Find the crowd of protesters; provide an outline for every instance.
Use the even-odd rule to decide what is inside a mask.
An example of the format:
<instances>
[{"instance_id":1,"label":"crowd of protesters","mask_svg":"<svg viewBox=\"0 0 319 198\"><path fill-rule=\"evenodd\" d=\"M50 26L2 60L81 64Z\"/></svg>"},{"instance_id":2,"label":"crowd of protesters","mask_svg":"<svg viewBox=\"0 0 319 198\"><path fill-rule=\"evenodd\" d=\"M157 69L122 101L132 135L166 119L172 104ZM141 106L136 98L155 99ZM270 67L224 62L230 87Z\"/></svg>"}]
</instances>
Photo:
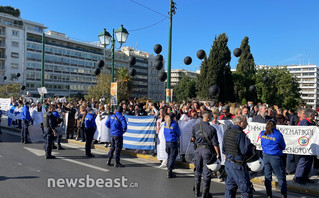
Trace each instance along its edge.
<instances>
[{"instance_id":1,"label":"crowd of protesters","mask_svg":"<svg viewBox=\"0 0 319 198\"><path fill-rule=\"evenodd\" d=\"M165 101L157 102L152 102L148 100L134 99L123 101L119 104L123 107L123 115L146 116L151 115L156 116L157 122L157 133L159 132L161 123L165 121L165 116L173 112L176 116L175 120L181 120L186 121L192 119L201 119L203 110L208 110L212 111L213 117L211 122L218 125L220 120L231 120L238 115L244 115L248 122L266 123L270 120L276 121L276 125L299 125L302 120L307 119L313 125L318 125L318 112L309 108L301 106L296 109L282 109L275 105L271 106L260 103L255 104L250 101L245 105L239 105L234 103L225 105L221 102L217 103L205 101L201 102L195 100L189 101L184 101L180 103L173 102L167 103ZM60 123L67 122L66 139L74 139L80 141L85 141L84 124L84 119L87 113L87 109L91 108L95 117L99 116L112 115L110 104L103 104L101 100L97 100L92 97L90 101L82 99L67 102L56 97L53 99L45 99L42 101L33 101L33 99L27 99L20 97L19 99L11 98L11 106L22 107L27 101L30 105L29 111L32 119L31 124L38 124L43 122L43 113L45 113L50 105L54 106L59 115L64 120ZM311 167L313 163L317 170L319 167L319 163L316 156L307 156L307 160L302 156L295 156L291 155L288 160L301 161L307 163L307 167ZM313 183L309 178L302 180L295 178L296 182L303 184L307 182ZM305 174L299 172L309 172L309 170L300 170L297 165L296 173L301 174ZM21 128L21 119L15 123ZM283 155L284 163L288 159L287 155ZM134 152L141 152L146 153L146 151L141 151L137 150ZM295 173L287 171L287 175ZM66 112L69 115L66 117ZM153 154L156 155L155 151Z\"/></svg>"}]
</instances>

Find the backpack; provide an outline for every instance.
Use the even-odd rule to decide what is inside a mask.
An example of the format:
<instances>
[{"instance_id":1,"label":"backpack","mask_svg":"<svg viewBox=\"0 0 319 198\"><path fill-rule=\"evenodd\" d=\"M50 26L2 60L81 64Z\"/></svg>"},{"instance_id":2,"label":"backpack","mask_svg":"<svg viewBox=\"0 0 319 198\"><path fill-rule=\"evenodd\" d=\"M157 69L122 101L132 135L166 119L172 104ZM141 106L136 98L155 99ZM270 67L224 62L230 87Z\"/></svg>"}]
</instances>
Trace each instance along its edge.
<instances>
[{"instance_id":1,"label":"backpack","mask_svg":"<svg viewBox=\"0 0 319 198\"><path fill-rule=\"evenodd\" d=\"M48 113L44 113L43 116L43 126L45 129L49 128L49 118Z\"/></svg>"}]
</instances>

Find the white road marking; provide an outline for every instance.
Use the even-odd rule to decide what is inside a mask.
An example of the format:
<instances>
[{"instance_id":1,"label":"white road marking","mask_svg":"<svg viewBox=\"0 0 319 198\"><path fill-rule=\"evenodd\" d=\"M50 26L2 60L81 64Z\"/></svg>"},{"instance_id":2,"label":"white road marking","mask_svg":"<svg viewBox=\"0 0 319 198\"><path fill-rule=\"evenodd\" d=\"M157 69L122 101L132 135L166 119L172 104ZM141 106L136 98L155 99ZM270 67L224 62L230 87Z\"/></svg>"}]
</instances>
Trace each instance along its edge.
<instances>
[{"instance_id":1,"label":"white road marking","mask_svg":"<svg viewBox=\"0 0 319 198\"><path fill-rule=\"evenodd\" d=\"M105 172L107 172L110 170L103 168L93 165L82 162L80 162L75 160L69 159L65 157L58 157L58 156L55 158L60 159L66 161L83 166L98 170ZM27 150L38 156L43 156L45 155L43 150L33 148L25 147L23 147ZM56 152L52 152L53 155L57 155L58 153Z\"/></svg>"},{"instance_id":2,"label":"white road marking","mask_svg":"<svg viewBox=\"0 0 319 198\"><path fill-rule=\"evenodd\" d=\"M93 165L81 162L75 160L69 159L62 157L57 157L57 159L59 159L70 162L76 164L80 165L94 169L99 170L104 172L108 172L109 170L105 168L103 168Z\"/></svg>"},{"instance_id":3,"label":"white road marking","mask_svg":"<svg viewBox=\"0 0 319 198\"><path fill-rule=\"evenodd\" d=\"M22 163L18 163L18 165L22 165Z\"/></svg>"}]
</instances>

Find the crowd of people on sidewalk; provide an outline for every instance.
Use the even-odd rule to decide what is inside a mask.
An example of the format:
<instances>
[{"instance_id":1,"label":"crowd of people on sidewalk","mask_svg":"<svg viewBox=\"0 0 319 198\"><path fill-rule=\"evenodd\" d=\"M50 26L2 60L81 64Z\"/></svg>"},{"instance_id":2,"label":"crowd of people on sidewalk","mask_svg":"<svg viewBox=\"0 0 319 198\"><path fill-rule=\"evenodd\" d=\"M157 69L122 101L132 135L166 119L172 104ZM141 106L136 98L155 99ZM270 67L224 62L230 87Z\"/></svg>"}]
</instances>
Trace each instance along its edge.
<instances>
[{"instance_id":1,"label":"crowd of people on sidewalk","mask_svg":"<svg viewBox=\"0 0 319 198\"><path fill-rule=\"evenodd\" d=\"M15 122L21 130L21 143L30 143L28 139L28 126L41 124L44 134L50 134L49 143L46 149L46 155L50 159L51 153L50 146L52 141L52 148L63 149L61 143L62 133L54 129L67 123L66 138L86 142L86 156L95 157L91 153L90 148L96 127L94 119L109 116L106 126L110 128L112 138L111 142L103 142L107 146L112 145L107 164L110 166L114 151L117 167L124 167L118 160L123 143L123 138L115 138L113 133L121 133L121 137L126 130L122 115L141 116L151 115L156 117L156 133L158 134L163 122L166 142L166 150L168 154L167 166L169 179L174 177L173 169L178 150L178 138L183 131L179 131L178 120L186 121L196 119L204 121L205 132L210 129L206 127L205 123L219 125L221 120L232 120L234 127L225 133L225 137L235 137L247 126L247 122L266 123L266 130L260 133L262 149L262 154L265 166L265 184L268 196L271 197L271 179L272 171L277 176L283 197L287 197L286 180L286 174L295 174L294 181L299 184L314 183L314 181L309 179L309 174L312 167L319 170L319 156L303 155L287 155L282 152L285 148L285 142L281 133L276 129L276 125L309 126L317 126L319 109L315 110L301 106L296 109L282 109L275 105L271 106L260 103L255 104L251 101L244 105L216 103L207 101L201 102L194 100L180 103L172 102L153 102L149 100L129 99L120 103L117 109L112 112L110 104L105 104L93 98L89 101L82 99L67 102L58 98L35 101L21 97L19 99L11 98L11 106L21 107L20 119ZM226 176L221 177L220 181L226 180L226 197L234 197L234 193L239 187L244 196L250 197L250 182L242 182L247 180L247 169L240 173L242 178L235 178L234 172L244 159L237 157L241 153L249 151L251 144L245 141L246 135L243 135L242 140L227 139L228 143L234 140L239 146L235 151L226 146L221 153L226 156L226 162L222 169L226 171ZM298 162L295 170L291 171L286 169L287 160ZM198 171L194 186L198 186L203 169ZM49 133L44 129L48 127L53 130ZM217 146L215 136L212 145ZM121 127L120 132L116 129L111 127ZM57 148L53 143L55 138L57 142ZM49 111L49 117L43 116ZM52 118L55 123L48 122ZM156 156L156 149L152 154ZM203 140L206 144L210 141ZM148 152L136 150L136 152ZM245 195L245 187L248 194ZM207 181L205 187L207 188Z\"/></svg>"}]
</instances>

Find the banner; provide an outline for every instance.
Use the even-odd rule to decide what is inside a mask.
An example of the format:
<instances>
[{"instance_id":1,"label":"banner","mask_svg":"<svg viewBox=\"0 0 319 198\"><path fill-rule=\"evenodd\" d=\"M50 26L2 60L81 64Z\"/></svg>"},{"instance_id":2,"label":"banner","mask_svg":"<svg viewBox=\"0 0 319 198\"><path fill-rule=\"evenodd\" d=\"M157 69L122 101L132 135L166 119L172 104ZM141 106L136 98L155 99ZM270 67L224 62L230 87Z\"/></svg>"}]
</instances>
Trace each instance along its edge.
<instances>
[{"instance_id":1,"label":"banner","mask_svg":"<svg viewBox=\"0 0 319 198\"><path fill-rule=\"evenodd\" d=\"M2 112L7 111L10 109L10 105L11 99L9 98L0 98L0 107L1 111L4 111Z\"/></svg>"},{"instance_id":2,"label":"banner","mask_svg":"<svg viewBox=\"0 0 319 198\"><path fill-rule=\"evenodd\" d=\"M125 115L125 117L128 122L127 127L127 131L123 136L123 147L126 148L131 149L150 150L154 150L155 148L155 144L156 124L156 120L154 116L129 116Z\"/></svg>"},{"instance_id":3,"label":"banner","mask_svg":"<svg viewBox=\"0 0 319 198\"><path fill-rule=\"evenodd\" d=\"M286 149L282 152L287 154L308 155L319 155L319 128L315 126L297 126L277 125L276 127L283 135L286 145ZM244 131L250 139L252 143L256 146L258 150L262 150L260 136L259 137L260 132L265 130L266 124L250 122L249 121L248 125Z\"/></svg>"},{"instance_id":4,"label":"banner","mask_svg":"<svg viewBox=\"0 0 319 198\"><path fill-rule=\"evenodd\" d=\"M173 101L173 89L166 89L166 101L167 103L171 101Z\"/></svg>"},{"instance_id":5,"label":"banner","mask_svg":"<svg viewBox=\"0 0 319 198\"><path fill-rule=\"evenodd\" d=\"M111 97L110 102L111 100L111 105L118 105L117 90L117 82L113 82L112 84L111 82Z\"/></svg>"}]
</instances>

